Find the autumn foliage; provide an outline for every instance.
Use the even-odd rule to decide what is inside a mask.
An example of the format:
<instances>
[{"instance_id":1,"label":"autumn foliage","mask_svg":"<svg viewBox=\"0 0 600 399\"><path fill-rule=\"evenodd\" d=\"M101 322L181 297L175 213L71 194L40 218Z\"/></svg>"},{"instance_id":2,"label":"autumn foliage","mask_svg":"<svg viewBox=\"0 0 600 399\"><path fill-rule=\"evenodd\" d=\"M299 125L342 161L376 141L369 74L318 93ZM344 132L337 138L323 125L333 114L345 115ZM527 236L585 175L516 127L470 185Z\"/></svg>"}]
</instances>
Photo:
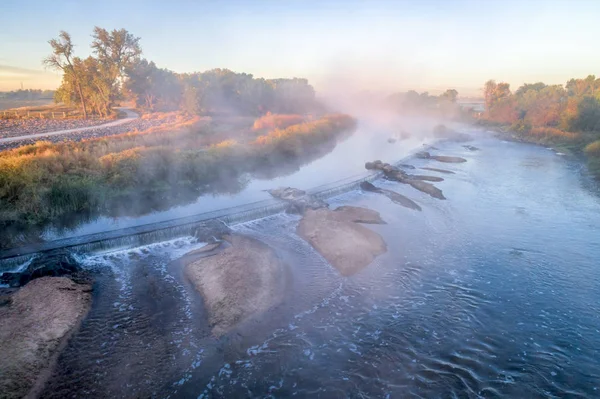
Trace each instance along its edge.
<instances>
[{"instance_id":1,"label":"autumn foliage","mask_svg":"<svg viewBox=\"0 0 600 399\"><path fill-rule=\"evenodd\" d=\"M507 83L497 83L491 80L485 83L484 92L486 108L484 119L488 121L511 126L511 130L525 140L553 145L561 145L587 155L593 172L600 177L600 144L600 80L591 75L584 79L571 79L564 85L547 85L541 82L521 86L513 93Z\"/></svg>"},{"instance_id":2,"label":"autumn foliage","mask_svg":"<svg viewBox=\"0 0 600 399\"><path fill-rule=\"evenodd\" d=\"M142 200L157 201L188 193L195 197L205 185L221 183L224 176L238 176L251 171L266 162L294 159L316 151L322 144L333 141L342 133L354 127L356 121L347 115L334 114L312 121L273 130L246 144L229 139L216 143L207 142L205 137L210 137L210 127L200 118L161 128L77 142L52 143L41 142L0 153L0 226L15 223L41 224L55 218L76 213L109 214L114 205L135 204Z\"/></svg>"},{"instance_id":3,"label":"autumn foliage","mask_svg":"<svg viewBox=\"0 0 600 399\"><path fill-rule=\"evenodd\" d=\"M273 114L269 112L267 114L255 120L253 126L253 130L257 131L260 130L266 130L281 129L289 127L289 126L301 123L306 119L304 116L295 114Z\"/></svg>"}]
</instances>

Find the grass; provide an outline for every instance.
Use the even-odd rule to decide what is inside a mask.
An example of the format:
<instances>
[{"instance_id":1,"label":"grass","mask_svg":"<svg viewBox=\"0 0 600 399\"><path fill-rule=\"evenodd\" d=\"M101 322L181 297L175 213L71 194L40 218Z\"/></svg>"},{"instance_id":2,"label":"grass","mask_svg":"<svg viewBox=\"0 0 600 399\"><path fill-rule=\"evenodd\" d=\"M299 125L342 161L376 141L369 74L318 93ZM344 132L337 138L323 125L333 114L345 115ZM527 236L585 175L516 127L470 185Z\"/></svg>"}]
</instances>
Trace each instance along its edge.
<instances>
[{"instance_id":1,"label":"grass","mask_svg":"<svg viewBox=\"0 0 600 399\"><path fill-rule=\"evenodd\" d=\"M304 116L296 114L275 114L267 113L267 114L257 119L256 120L253 125L253 131L267 131L275 129L283 129L288 127L294 125L304 122L306 118Z\"/></svg>"},{"instance_id":2,"label":"grass","mask_svg":"<svg viewBox=\"0 0 600 399\"><path fill-rule=\"evenodd\" d=\"M37 109L43 106L51 105L53 100L51 99L29 100L16 100L0 99L0 111L7 110L12 110L24 107L30 107L34 109ZM0 116L2 116L2 113L0 113Z\"/></svg>"},{"instance_id":3,"label":"grass","mask_svg":"<svg viewBox=\"0 0 600 399\"><path fill-rule=\"evenodd\" d=\"M128 208L143 201L153 204L174 204L183 197L193 198L206 190L208 186L221 184L230 177L236 180L241 176L267 165L275 165L316 152L317 148L355 126L355 120L346 115L334 114L312 121L272 130L244 144L232 139L215 141L207 119L179 120L174 126L153 128L142 132L134 132L78 142L51 143L41 142L0 153L0 225L42 225L74 213L99 214L113 214L117 208Z\"/></svg>"},{"instance_id":4,"label":"grass","mask_svg":"<svg viewBox=\"0 0 600 399\"><path fill-rule=\"evenodd\" d=\"M81 119L83 115L80 107L73 107L62 104L56 104L49 100L16 101L10 100L0 100L0 119L22 119L29 118L34 119L43 118L47 119L55 117L58 119L67 119ZM119 117L120 111L113 109L108 118L115 118ZM88 119L98 119L93 115L88 115Z\"/></svg>"}]
</instances>

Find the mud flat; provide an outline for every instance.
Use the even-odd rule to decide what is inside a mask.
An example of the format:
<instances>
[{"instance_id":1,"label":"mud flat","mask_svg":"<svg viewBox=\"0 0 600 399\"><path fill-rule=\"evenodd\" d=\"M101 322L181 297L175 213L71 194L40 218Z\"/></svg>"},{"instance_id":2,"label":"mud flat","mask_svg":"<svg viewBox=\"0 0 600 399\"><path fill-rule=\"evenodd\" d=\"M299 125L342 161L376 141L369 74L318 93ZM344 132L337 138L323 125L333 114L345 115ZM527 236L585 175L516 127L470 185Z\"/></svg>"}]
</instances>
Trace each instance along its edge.
<instances>
[{"instance_id":1,"label":"mud flat","mask_svg":"<svg viewBox=\"0 0 600 399\"><path fill-rule=\"evenodd\" d=\"M387 251L386 243L380 235L358 223L385 224L378 212L369 209L349 206L342 206L333 211L325 208L314 210L308 209L305 213L298 226L297 233L304 239L344 276L350 276L365 268L378 256Z\"/></svg>"},{"instance_id":2,"label":"mud flat","mask_svg":"<svg viewBox=\"0 0 600 399\"><path fill-rule=\"evenodd\" d=\"M32 281L12 295L0 309L0 398L19 398L27 396L37 396L48 378L61 350L87 313L91 303L91 286L86 284L77 284L68 278L60 277L44 277Z\"/></svg>"},{"instance_id":3,"label":"mud flat","mask_svg":"<svg viewBox=\"0 0 600 399\"><path fill-rule=\"evenodd\" d=\"M273 306L277 305L282 299L285 288L285 277L284 266L273 250L267 245L255 239L238 235L226 236L230 246L219 252L197 260L185 266L185 274L202 296L209 314L209 320L213 333L219 337L240 322L255 314L266 311Z\"/></svg>"}]
</instances>

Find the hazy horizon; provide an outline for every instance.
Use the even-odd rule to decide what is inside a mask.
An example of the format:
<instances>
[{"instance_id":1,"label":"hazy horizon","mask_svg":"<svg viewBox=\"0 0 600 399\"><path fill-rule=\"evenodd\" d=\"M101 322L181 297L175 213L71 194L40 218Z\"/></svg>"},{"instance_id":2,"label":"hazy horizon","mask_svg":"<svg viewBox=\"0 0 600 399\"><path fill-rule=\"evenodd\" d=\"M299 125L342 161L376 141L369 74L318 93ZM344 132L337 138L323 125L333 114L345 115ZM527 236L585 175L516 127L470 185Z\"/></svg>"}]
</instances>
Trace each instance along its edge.
<instances>
[{"instance_id":1,"label":"hazy horizon","mask_svg":"<svg viewBox=\"0 0 600 399\"><path fill-rule=\"evenodd\" d=\"M390 2L325 1L309 5L304 2L291 1L281 4L272 1L219 3L178 1L149 3L137 0L121 4L114 0L93 4L80 4L69 1L45 2L8 0L2 5L0 41L0 91L23 88L54 89L60 84L61 74L43 70L42 59L51 52L47 41L64 29L72 35L78 57L90 55L91 32L96 25L107 29L124 28L140 38L145 57L160 66L178 72L202 71L215 68L225 68L266 78L306 77L318 92L361 91L389 92L412 89L438 94L448 88L455 88L461 96L478 96L484 82L489 79L509 82L513 89L526 82L544 81L549 84L563 84L570 78L597 74L600 57L593 49L594 39L600 28L594 21L600 14L600 3L589 1L540 1L522 4L512 1L477 2L469 0L449 2L431 0L414 4L408 1Z\"/></svg>"}]
</instances>

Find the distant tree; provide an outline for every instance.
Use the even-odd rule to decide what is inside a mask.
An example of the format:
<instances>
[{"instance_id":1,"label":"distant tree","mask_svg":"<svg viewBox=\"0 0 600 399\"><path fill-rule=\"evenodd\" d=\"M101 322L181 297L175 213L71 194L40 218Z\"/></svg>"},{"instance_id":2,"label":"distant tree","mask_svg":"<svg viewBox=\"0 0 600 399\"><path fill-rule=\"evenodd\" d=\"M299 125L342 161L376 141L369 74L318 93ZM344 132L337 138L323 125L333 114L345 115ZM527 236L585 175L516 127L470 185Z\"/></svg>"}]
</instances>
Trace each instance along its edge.
<instances>
[{"instance_id":1,"label":"distant tree","mask_svg":"<svg viewBox=\"0 0 600 399\"><path fill-rule=\"evenodd\" d=\"M538 92L545 88L546 86L545 84L541 82L536 82L538 83L528 84L527 83L520 87L516 90L515 95L519 96L525 94L527 91L532 90Z\"/></svg>"},{"instance_id":2,"label":"distant tree","mask_svg":"<svg viewBox=\"0 0 600 399\"><path fill-rule=\"evenodd\" d=\"M127 78L124 82L124 89L127 95L135 101L137 106L143 107L151 111L160 110L173 110L178 108L182 100L182 83L176 74L168 70L159 68L153 63L143 59L128 68L126 74Z\"/></svg>"},{"instance_id":3,"label":"distant tree","mask_svg":"<svg viewBox=\"0 0 600 399\"><path fill-rule=\"evenodd\" d=\"M584 79L570 79L565 86L569 96L579 97L588 96L593 96L597 95L600 91L600 79L596 79L595 75L590 75Z\"/></svg>"},{"instance_id":4,"label":"distant tree","mask_svg":"<svg viewBox=\"0 0 600 399\"><path fill-rule=\"evenodd\" d=\"M573 120L571 124L572 130L585 131L593 131L600 132L600 102L597 98L590 96L586 96L578 103L577 115Z\"/></svg>"},{"instance_id":5,"label":"distant tree","mask_svg":"<svg viewBox=\"0 0 600 399\"><path fill-rule=\"evenodd\" d=\"M122 85L127 70L133 67L139 60L142 53L141 47L139 43L140 38L136 37L124 29L114 30L110 32L105 29L96 26L92 35L93 39L91 46L98 61L98 73L103 75L103 79L111 84L109 100L110 104L115 101L120 97Z\"/></svg>"},{"instance_id":6,"label":"distant tree","mask_svg":"<svg viewBox=\"0 0 600 399\"><path fill-rule=\"evenodd\" d=\"M43 62L47 67L57 70L62 70L65 76L72 81L73 90L77 92L82 108L83 117L87 120L87 111L85 98L83 92L82 84L81 69L76 69L74 64L80 62L79 58L73 56L73 51L74 47L70 35L64 31L60 31L58 39L52 39L48 42L52 48L52 54L45 58Z\"/></svg>"},{"instance_id":7,"label":"distant tree","mask_svg":"<svg viewBox=\"0 0 600 399\"><path fill-rule=\"evenodd\" d=\"M452 103L456 103L458 95L458 91L454 89L449 89L444 92L444 93L440 95L440 99L444 101L447 101Z\"/></svg>"}]
</instances>

